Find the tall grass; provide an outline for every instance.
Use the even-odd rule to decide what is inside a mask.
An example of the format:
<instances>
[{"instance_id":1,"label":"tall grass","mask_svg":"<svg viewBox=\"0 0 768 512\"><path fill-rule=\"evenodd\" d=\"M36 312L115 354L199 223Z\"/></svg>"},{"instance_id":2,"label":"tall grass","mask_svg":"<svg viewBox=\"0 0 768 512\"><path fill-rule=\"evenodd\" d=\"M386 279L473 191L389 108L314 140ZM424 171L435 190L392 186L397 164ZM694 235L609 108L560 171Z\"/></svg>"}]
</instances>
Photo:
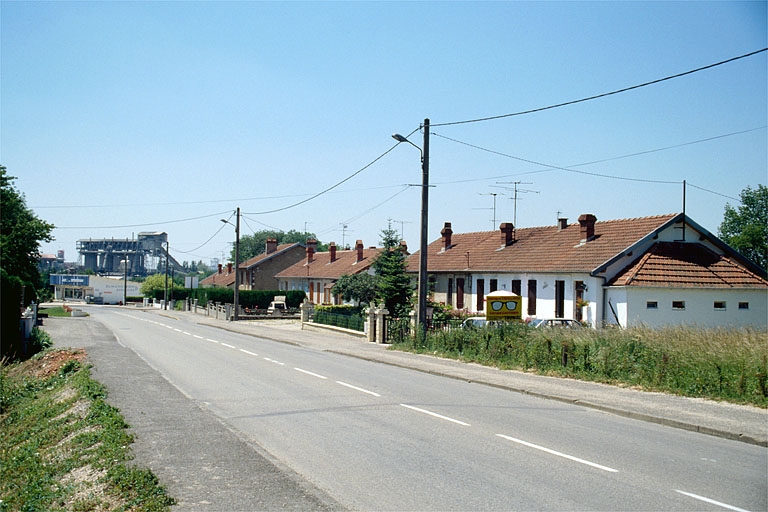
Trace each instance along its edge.
<instances>
[{"instance_id":1,"label":"tall grass","mask_svg":"<svg viewBox=\"0 0 768 512\"><path fill-rule=\"evenodd\" d=\"M732 329L710 329L687 327L674 327L659 329L635 328L626 330L608 329L536 329L520 324L509 324L502 327L476 330L459 329L429 332L425 339L409 338L394 346L399 349L431 353L492 366L636 387L688 396L709 398L768 407L768 330L752 328Z\"/></svg>"}]
</instances>

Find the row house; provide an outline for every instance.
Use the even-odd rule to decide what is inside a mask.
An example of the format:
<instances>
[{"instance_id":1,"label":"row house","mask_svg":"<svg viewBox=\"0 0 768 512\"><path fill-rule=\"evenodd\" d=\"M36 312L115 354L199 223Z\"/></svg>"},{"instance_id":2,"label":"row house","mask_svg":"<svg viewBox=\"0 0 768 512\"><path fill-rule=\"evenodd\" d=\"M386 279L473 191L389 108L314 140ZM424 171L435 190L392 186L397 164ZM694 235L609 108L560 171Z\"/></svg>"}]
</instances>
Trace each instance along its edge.
<instances>
[{"instance_id":1,"label":"row house","mask_svg":"<svg viewBox=\"0 0 768 512\"><path fill-rule=\"evenodd\" d=\"M768 282L765 271L744 257L684 214L674 214L598 222L593 214L583 214L573 225L560 218L557 225L517 229L510 223L502 223L497 231L454 233L450 222L445 222L440 238L428 245L429 287L435 300L472 314L485 314L485 294L498 290L508 290L523 297L523 316L531 318L574 318L595 326L611 324L623 327L641 325L759 326L765 328L768 321ZM415 252L408 260L409 273L417 274L419 257Z\"/></svg>"},{"instance_id":2,"label":"row house","mask_svg":"<svg viewBox=\"0 0 768 512\"><path fill-rule=\"evenodd\" d=\"M294 243L278 244L277 238L268 238L266 242L265 252L247 260L239 265L239 278L240 290L278 290L279 283L276 274L304 259L305 247L302 243ZM232 262L225 266L219 265L217 271L200 282L200 287L212 287L216 286L234 288L235 276Z\"/></svg>"},{"instance_id":3,"label":"row house","mask_svg":"<svg viewBox=\"0 0 768 512\"><path fill-rule=\"evenodd\" d=\"M283 291L300 290L305 292L310 302L317 304L342 304L341 298L330 293L334 284L343 275L352 275L364 272L373 273L372 265L376 257L382 249L373 247L365 248L361 240L357 240L354 248L350 250L338 250L335 242L329 243L329 252L316 252L317 242L313 240L307 240L304 260L297 263L280 272L275 276L279 284L278 289Z\"/></svg>"}]
</instances>

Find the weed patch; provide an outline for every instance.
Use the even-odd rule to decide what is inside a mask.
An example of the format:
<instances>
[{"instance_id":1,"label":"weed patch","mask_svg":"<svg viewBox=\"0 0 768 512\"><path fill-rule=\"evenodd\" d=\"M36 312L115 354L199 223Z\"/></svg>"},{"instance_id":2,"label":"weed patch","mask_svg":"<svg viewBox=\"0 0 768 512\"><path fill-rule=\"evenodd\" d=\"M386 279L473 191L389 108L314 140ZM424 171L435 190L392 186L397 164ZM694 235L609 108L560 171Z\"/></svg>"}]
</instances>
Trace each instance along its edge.
<instances>
[{"instance_id":1,"label":"weed patch","mask_svg":"<svg viewBox=\"0 0 768 512\"><path fill-rule=\"evenodd\" d=\"M768 331L750 328L736 329L711 329L680 327L661 329L638 328L625 330L607 329L535 329L522 324L510 324L499 327L428 332L426 338L408 338L392 347L397 349L438 355L508 369L513 369L628 386L683 395L750 404L768 408Z\"/></svg>"},{"instance_id":2,"label":"weed patch","mask_svg":"<svg viewBox=\"0 0 768 512\"><path fill-rule=\"evenodd\" d=\"M151 472L130 465L131 455L128 447L132 441L125 422L118 410L106 403L105 388L90 378L90 369L83 363L85 355L82 351L57 350L42 353L25 362L0 368L0 378L3 409L0 413L0 427L4 433L0 440L0 510L70 510L77 511L112 510L116 511L137 510L152 511L167 510L174 502Z\"/></svg>"}]
</instances>

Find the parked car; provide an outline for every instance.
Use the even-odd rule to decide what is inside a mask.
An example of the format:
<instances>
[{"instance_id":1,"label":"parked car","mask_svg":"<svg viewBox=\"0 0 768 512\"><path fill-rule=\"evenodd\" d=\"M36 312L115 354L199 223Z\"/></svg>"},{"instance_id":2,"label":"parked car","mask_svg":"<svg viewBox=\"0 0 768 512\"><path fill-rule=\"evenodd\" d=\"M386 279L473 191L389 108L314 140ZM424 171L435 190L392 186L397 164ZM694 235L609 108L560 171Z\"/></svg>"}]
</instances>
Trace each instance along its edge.
<instances>
[{"instance_id":1,"label":"parked car","mask_svg":"<svg viewBox=\"0 0 768 512\"><path fill-rule=\"evenodd\" d=\"M577 329L583 326L579 321L572 319L555 318L553 319L534 319L528 324L535 328L566 328Z\"/></svg>"},{"instance_id":2,"label":"parked car","mask_svg":"<svg viewBox=\"0 0 768 512\"><path fill-rule=\"evenodd\" d=\"M498 320L487 320L486 317L479 316L477 317L471 317L464 320L461 324L462 328L470 328L479 329L485 327L498 327L504 325L506 322Z\"/></svg>"},{"instance_id":3,"label":"parked car","mask_svg":"<svg viewBox=\"0 0 768 512\"><path fill-rule=\"evenodd\" d=\"M486 325L487 321L485 317L471 317L464 320L461 324L462 328L481 328Z\"/></svg>"}]
</instances>

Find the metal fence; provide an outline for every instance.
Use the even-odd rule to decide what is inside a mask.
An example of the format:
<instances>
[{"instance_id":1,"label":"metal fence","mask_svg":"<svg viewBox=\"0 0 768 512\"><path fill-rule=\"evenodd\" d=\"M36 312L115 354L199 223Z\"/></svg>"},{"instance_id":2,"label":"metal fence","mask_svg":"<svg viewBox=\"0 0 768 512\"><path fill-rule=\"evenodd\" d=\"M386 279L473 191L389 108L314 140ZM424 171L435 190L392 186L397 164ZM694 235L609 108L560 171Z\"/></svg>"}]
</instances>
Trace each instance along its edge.
<instances>
[{"instance_id":1,"label":"metal fence","mask_svg":"<svg viewBox=\"0 0 768 512\"><path fill-rule=\"evenodd\" d=\"M351 315L347 315L323 311L315 310L313 319L314 323L334 326L358 331L363 332L365 322L363 317L359 314Z\"/></svg>"}]
</instances>

